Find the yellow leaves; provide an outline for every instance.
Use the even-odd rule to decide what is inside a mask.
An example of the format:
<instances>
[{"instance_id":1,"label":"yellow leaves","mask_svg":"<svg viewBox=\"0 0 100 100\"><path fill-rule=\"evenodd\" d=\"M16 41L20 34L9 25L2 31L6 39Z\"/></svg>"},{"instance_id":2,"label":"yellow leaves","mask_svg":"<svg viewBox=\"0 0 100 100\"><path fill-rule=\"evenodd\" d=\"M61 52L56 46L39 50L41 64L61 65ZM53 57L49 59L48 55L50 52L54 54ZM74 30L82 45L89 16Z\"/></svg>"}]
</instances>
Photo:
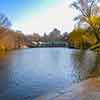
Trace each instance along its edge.
<instances>
[{"instance_id":1,"label":"yellow leaves","mask_svg":"<svg viewBox=\"0 0 100 100\"><path fill-rule=\"evenodd\" d=\"M86 47L88 45L86 44L93 45L97 42L96 36L95 38L94 34L90 33L86 30L82 29L78 28L80 29L76 28L78 29L72 30L74 31L70 33L69 38L69 43L71 43L71 45L74 45L72 46L76 48L77 46L77 48L82 46Z\"/></svg>"},{"instance_id":2,"label":"yellow leaves","mask_svg":"<svg viewBox=\"0 0 100 100\"><path fill-rule=\"evenodd\" d=\"M96 44L90 47L91 50L96 49L94 48L100 47L100 43Z\"/></svg>"},{"instance_id":3,"label":"yellow leaves","mask_svg":"<svg viewBox=\"0 0 100 100\"><path fill-rule=\"evenodd\" d=\"M86 41L91 44L95 44L97 40L96 39L94 35L89 33L86 33L82 36L84 41Z\"/></svg>"},{"instance_id":4,"label":"yellow leaves","mask_svg":"<svg viewBox=\"0 0 100 100\"><path fill-rule=\"evenodd\" d=\"M91 16L91 18L90 19L93 25L98 26L100 27L100 16Z\"/></svg>"},{"instance_id":5,"label":"yellow leaves","mask_svg":"<svg viewBox=\"0 0 100 100\"><path fill-rule=\"evenodd\" d=\"M82 38L82 36L85 32L85 30L78 28L77 28L71 32L69 36L69 37L73 39L77 39Z\"/></svg>"}]
</instances>

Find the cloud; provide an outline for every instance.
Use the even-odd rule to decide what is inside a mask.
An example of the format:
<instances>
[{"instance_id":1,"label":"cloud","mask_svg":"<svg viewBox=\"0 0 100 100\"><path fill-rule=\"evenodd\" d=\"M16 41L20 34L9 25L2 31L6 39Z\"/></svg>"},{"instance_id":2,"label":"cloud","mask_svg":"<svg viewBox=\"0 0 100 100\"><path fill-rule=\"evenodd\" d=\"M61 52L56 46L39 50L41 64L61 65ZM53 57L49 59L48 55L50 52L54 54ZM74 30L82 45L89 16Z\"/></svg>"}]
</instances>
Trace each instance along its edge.
<instances>
[{"instance_id":1,"label":"cloud","mask_svg":"<svg viewBox=\"0 0 100 100\"><path fill-rule=\"evenodd\" d=\"M46 9L44 12L39 13L35 15L34 14L30 16L32 16L32 17L26 20L26 19L23 20L18 22L18 25L16 25L12 28L15 28L23 30L24 33L29 34L33 34L31 33L36 32L42 34L45 32L47 32L47 33L51 31L52 30L54 29L52 28L57 28L61 30L63 32L68 31L66 32L70 32L73 28L74 25L73 18L76 14L77 15L71 8L69 8L68 4L64 1L61 3ZM32 12L29 13L32 14ZM20 27L17 27L18 26Z\"/></svg>"}]
</instances>

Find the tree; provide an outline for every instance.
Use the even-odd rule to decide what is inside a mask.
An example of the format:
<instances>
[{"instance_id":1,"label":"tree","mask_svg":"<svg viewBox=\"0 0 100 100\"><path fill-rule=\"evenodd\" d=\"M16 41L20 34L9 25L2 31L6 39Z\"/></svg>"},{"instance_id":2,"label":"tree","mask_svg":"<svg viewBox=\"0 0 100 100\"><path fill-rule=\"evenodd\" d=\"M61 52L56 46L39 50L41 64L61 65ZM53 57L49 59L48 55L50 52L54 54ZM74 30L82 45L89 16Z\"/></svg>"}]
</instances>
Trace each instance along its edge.
<instances>
[{"instance_id":1,"label":"tree","mask_svg":"<svg viewBox=\"0 0 100 100\"><path fill-rule=\"evenodd\" d=\"M37 33L33 33L33 39L32 40L36 42L39 42L40 40L40 35Z\"/></svg>"},{"instance_id":2,"label":"tree","mask_svg":"<svg viewBox=\"0 0 100 100\"><path fill-rule=\"evenodd\" d=\"M53 42L57 40L59 40L60 36L60 32L61 34L60 30L59 30L56 28L55 28L49 33L48 37L49 35L49 41L53 41Z\"/></svg>"},{"instance_id":3,"label":"tree","mask_svg":"<svg viewBox=\"0 0 100 100\"><path fill-rule=\"evenodd\" d=\"M0 26L2 27L9 28L11 25L11 23L9 19L8 20L8 16L7 18L6 15L2 13L0 13Z\"/></svg>"},{"instance_id":4,"label":"tree","mask_svg":"<svg viewBox=\"0 0 100 100\"><path fill-rule=\"evenodd\" d=\"M100 15L100 8L97 4L97 1L95 0L79 0L75 1L70 5L81 12L79 16L78 14L78 16L74 18L74 20L80 22L77 24L81 23L81 24L85 22L86 21L87 21L85 17L96 16ZM83 3L83 1L84 1L84 2Z\"/></svg>"},{"instance_id":5,"label":"tree","mask_svg":"<svg viewBox=\"0 0 100 100\"><path fill-rule=\"evenodd\" d=\"M63 41L67 41L68 39L68 33L66 32L65 31L62 35L62 39Z\"/></svg>"},{"instance_id":6,"label":"tree","mask_svg":"<svg viewBox=\"0 0 100 100\"><path fill-rule=\"evenodd\" d=\"M20 31L16 31L15 33L16 39L16 46L17 48L21 48L25 43L26 42L25 39L26 39L24 34Z\"/></svg>"},{"instance_id":7,"label":"tree","mask_svg":"<svg viewBox=\"0 0 100 100\"><path fill-rule=\"evenodd\" d=\"M42 38L41 36L41 41L44 42L48 42L48 36L45 32Z\"/></svg>"},{"instance_id":8,"label":"tree","mask_svg":"<svg viewBox=\"0 0 100 100\"><path fill-rule=\"evenodd\" d=\"M69 47L79 48L86 49L84 48L89 48L90 46L95 44L97 41L93 33L92 35L92 31L90 34L88 31L89 30L78 28L76 29L75 29L70 33L68 37L68 41Z\"/></svg>"},{"instance_id":9,"label":"tree","mask_svg":"<svg viewBox=\"0 0 100 100\"><path fill-rule=\"evenodd\" d=\"M90 27L91 27L94 32L94 34L96 38L98 41L96 42L99 42L100 40L99 33L98 35L99 32L97 28L95 26L92 20L94 19L92 18L96 18L92 16L99 16L100 12L100 7L96 4L100 1L96 0L77 0L79 1L74 1L71 5L81 12L82 13L73 20L77 20L78 22L78 26L79 26L85 23L86 24Z\"/></svg>"}]
</instances>

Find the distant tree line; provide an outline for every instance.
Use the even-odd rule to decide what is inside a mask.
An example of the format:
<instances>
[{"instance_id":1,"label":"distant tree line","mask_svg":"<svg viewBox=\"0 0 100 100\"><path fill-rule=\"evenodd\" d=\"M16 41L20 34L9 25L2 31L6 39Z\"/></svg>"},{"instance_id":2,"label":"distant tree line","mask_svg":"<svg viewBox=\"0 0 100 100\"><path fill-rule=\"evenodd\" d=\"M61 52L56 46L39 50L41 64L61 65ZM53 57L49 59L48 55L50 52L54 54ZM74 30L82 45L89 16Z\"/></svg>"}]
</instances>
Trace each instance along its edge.
<instances>
[{"instance_id":1,"label":"distant tree line","mask_svg":"<svg viewBox=\"0 0 100 100\"><path fill-rule=\"evenodd\" d=\"M48 34L44 33L44 35L42 36L38 34L40 33L33 33L33 35L29 35L26 37L30 38L28 39L36 42L42 41L41 42L56 41L60 41L58 40L65 41L67 40L68 33L66 32L62 34L61 34L60 30L59 30L56 28L54 29Z\"/></svg>"}]
</instances>

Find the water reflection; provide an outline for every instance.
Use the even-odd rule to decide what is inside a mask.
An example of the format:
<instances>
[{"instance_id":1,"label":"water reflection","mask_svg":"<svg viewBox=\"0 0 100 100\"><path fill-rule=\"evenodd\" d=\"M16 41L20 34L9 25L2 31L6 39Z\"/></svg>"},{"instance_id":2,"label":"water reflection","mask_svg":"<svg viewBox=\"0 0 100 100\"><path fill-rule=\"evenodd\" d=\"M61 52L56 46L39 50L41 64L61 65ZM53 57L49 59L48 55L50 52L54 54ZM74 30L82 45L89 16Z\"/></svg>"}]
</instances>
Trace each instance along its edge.
<instances>
[{"instance_id":1,"label":"water reflection","mask_svg":"<svg viewBox=\"0 0 100 100\"><path fill-rule=\"evenodd\" d=\"M90 77L95 77L100 75L100 67L99 69L100 63L100 55L95 52L86 50L87 51L85 51L79 50L81 51L77 51L73 52L72 57L73 64L75 73L76 73L76 79L77 77L76 81L78 82L82 80L86 79Z\"/></svg>"},{"instance_id":2,"label":"water reflection","mask_svg":"<svg viewBox=\"0 0 100 100\"><path fill-rule=\"evenodd\" d=\"M100 70L99 65L100 67L100 60L99 62L100 56L100 55L99 55L92 51L88 51L72 50L64 48L38 48L34 49L20 50L7 53L3 52L4 53L0 53L0 100L30 100L42 95L43 95L52 91L59 91L63 89L65 87L69 87L76 82L86 79L90 77L95 77L100 75Z\"/></svg>"},{"instance_id":3,"label":"water reflection","mask_svg":"<svg viewBox=\"0 0 100 100\"><path fill-rule=\"evenodd\" d=\"M96 54L94 65L94 66L91 71L90 77L96 77L100 76L100 54Z\"/></svg>"},{"instance_id":4,"label":"water reflection","mask_svg":"<svg viewBox=\"0 0 100 100\"><path fill-rule=\"evenodd\" d=\"M9 53L7 52L0 51L0 95L1 97L2 93L6 92L7 88L8 88L9 74L9 65L11 65L11 60L9 56Z\"/></svg>"}]
</instances>

